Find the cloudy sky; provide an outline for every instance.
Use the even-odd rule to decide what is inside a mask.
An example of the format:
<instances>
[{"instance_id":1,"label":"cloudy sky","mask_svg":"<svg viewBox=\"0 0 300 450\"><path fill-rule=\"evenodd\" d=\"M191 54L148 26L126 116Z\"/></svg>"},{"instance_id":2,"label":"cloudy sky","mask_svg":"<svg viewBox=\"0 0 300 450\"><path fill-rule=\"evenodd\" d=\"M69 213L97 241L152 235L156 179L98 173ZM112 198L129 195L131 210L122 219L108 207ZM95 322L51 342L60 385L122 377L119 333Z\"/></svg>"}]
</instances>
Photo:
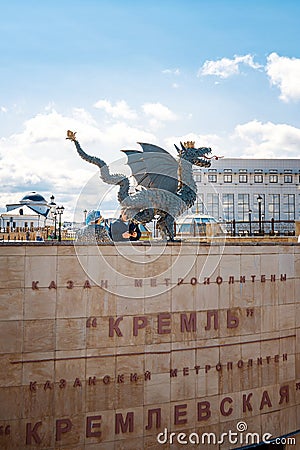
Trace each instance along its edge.
<instances>
[{"instance_id":1,"label":"cloudy sky","mask_svg":"<svg viewBox=\"0 0 300 450\"><path fill-rule=\"evenodd\" d=\"M83 148L88 152L97 155L118 168L122 165L120 149L138 148L137 142L152 142L173 152L173 144L185 139L194 139L197 146L211 146L215 153L230 157L294 158L299 156L300 144L300 2L293 0L148 0L54 0L41 2L37 0L12 0L1 3L0 30L0 163L1 212L8 202L18 201L27 191L37 190L48 199L53 192L57 203L66 207L65 219L71 219L80 197L78 209L91 208L95 199L92 195L86 195L86 206L81 191L89 193L98 187L97 169L78 158L71 142L65 140L67 129L75 130ZM116 193L110 190L103 198L101 208L110 208Z\"/></svg>"}]
</instances>

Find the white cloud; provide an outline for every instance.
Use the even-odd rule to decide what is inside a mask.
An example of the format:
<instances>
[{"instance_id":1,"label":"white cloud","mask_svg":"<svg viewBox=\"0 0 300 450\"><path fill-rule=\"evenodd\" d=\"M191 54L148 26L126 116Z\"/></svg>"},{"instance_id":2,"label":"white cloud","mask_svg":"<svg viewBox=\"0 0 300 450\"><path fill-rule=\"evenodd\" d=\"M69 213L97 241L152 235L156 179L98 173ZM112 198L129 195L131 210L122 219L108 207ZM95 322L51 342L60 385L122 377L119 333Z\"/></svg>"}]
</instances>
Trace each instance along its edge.
<instances>
[{"instance_id":1,"label":"white cloud","mask_svg":"<svg viewBox=\"0 0 300 450\"><path fill-rule=\"evenodd\" d=\"M157 130L157 129L161 128L164 124L164 122L177 120L178 116L174 113L167 107L158 102L159 103L146 103L142 105L142 110L143 108L144 113L149 119L149 123L152 128Z\"/></svg>"},{"instance_id":2,"label":"white cloud","mask_svg":"<svg viewBox=\"0 0 300 450\"><path fill-rule=\"evenodd\" d=\"M81 184L85 182L90 176L89 168L77 164L75 152L65 139L66 131L66 125L58 126L56 131L53 121L53 113L43 116L39 115L26 122L23 132L1 139L0 146L1 168L0 172L1 188L1 200L2 206L11 201L19 201L27 191L36 190L49 199L52 192L55 196L58 202L63 203L67 210L71 211L74 197L80 189ZM65 122L73 123L72 120Z\"/></svg>"},{"instance_id":3,"label":"white cloud","mask_svg":"<svg viewBox=\"0 0 300 450\"><path fill-rule=\"evenodd\" d=\"M220 59L215 61L207 60L199 70L197 76L206 76L211 75L218 76L225 79L231 76L236 75L240 73L240 65L244 65L252 68L257 69L261 67L259 64L254 62L252 55L248 54L243 56L239 56L235 55L233 59L225 58Z\"/></svg>"},{"instance_id":4,"label":"white cloud","mask_svg":"<svg viewBox=\"0 0 300 450\"><path fill-rule=\"evenodd\" d=\"M110 145L111 146L113 145L115 150L117 151L125 146L132 146L136 147L136 142L155 142L156 138L154 134L135 127L131 127L124 123L120 122L106 128L105 132L102 137L101 141ZM118 153L118 157L122 156Z\"/></svg>"},{"instance_id":5,"label":"white cloud","mask_svg":"<svg viewBox=\"0 0 300 450\"><path fill-rule=\"evenodd\" d=\"M1 106L0 109L1 112L3 113L7 113L8 111L8 110L5 106Z\"/></svg>"},{"instance_id":6,"label":"white cloud","mask_svg":"<svg viewBox=\"0 0 300 450\"><path fill-rule=\"evenodd\" d=\"M97 126L97 122L96 121L89 112L88 112L82 108L74 108L72 112L73 112L73 115L74 119L75 119L86 125Z\"/></svg>"},{"instance_id":7,"label":"white cloud","mask_svg":"<svg viewBox=\"0 0 300 450\"><path fill-rule=\"evenodd\" d=\"M298 157L300 144L300 129L286 124L263 123L255 121L237 125L233 132L232 136L226 135L186 133L180 136L175 134L169 137L162 134L157 142L157 133L147 131L146 127L138 126L131 126L120 120L110 123L98 124L89 112L81 108L75 108L67 116L54 110L41 112L25 121L21 131L0 140L0 187L2 208L6 203L20 200L26 191L37 190L47 198L53 193L58 203L66 207L65 219L72 220L72 211L82 188L91 177L95 177L95 193L97 197L103 188L106 193L110 187L99 180L99 173L96 167L83 161L77 154L73 144L65 139L67 129L77 131L77 136L84 150L89 154L98 156L108 163L113 173L128 173L129 169L124 167L125 158L119 150L125 148L140 149L136 142L163 143L175 155L174 145L189 140L195 141L197 147L204 146L211 147L213 154L228 157ZM159 103L146 103L141 107L145 115L142 119L148 120L156 127L167 122L176 120L177 116L167 107ZM106 200L112 198L116 201L116 189L110 195L105 194ZM94 197L90 196L87 209L93 205Z\"/></svg>"},{"instance_id":8,"label":"white cloud","mask_svg":"<svg viewBox=\"0 0 300 450\"><path fill-rule=\"evenodd\" d=\"M263 123L255 120L246 123L237 125L234 129L231 135L227 133L223 135L211 134L204 134L188 133L184 135L175 135L165 139L165 147L175 155L174 144L178 146L180 142L191 141L195 141L195 147L211 147L212 151L212 155L222 156L226 158L234 157L241 158L299 158L300 136L300 129L286 124L275 124L271 122Z\"/></svg>"},{"instance_id":9,"label":"white cloud","mask_svg":"<svg viewBox=\"0 0 300 450\"><path fill-rule=\"evenodd\" d=\"M212 155L221 153L222 146L222 142L220 137L214 134L204 134L189 133L179 136L174 136L168 137L165 141L167 148L171 150L174 148L175 143L178 147L180 144L180 142L193 141L195 142L195 147L199 148L200 147L210 147L212 150Z\"/></svg>"},{"instance_id":10,"label":"white cloud","mask_svg":"<svg viewBox=\"0 0 300 450\"><path fill-rule=\"evenodd\" d=\"M50 101L45 107L45 111L50 111L54 109L55 109L55 103L52 101Z\"/></svg>"},{"instance_id":11,"label":"white cloud","mask_svg":"<svg viewBox=\"0 0 300 450\"><path fill-rule=\"evenodd\" d=\"M156 143L156 137L151 133L136 127L129 126L125 123L107 124L100 128L90 114L83 109L74 108L71 115L67 116L61 114L54 110L38 114L25 122L22 131L5 138L0 139L0 157L1 161L0 174L1 207L7 203L20 200L28 190L36 190L49 199L52 192L59 203L63 203L66 209L65 218L72 219L72 209L82 188L89 179L96 174L97 186L101 184L96 167L83 161L77 154L73 144L65 139L67 129L77 131L77 136L83 148L87 153L98 156L109 163L113 170L112 160L119 161L118 173L127 173L120 160L124 161L124 156L119 150L125 147L138 149L136 141L151 142Z\"/></svg>"},{"instance_id":12,"label":"white cloud","mask_svg":"<svg viewBox=\"0 0 300 450\"><path fill-rule=\"evenodd\" d=\"M95 108L99 109L103 109L107 114L112 116L114 118L132 119L136 119L137 115L136 111L132 110L124 100L117 101L114 107L111 102L107 100L98 100L94 105Z\"/></svg>"},{"instance_id":13,"label":"white cloud","mask_svg":"<svg viewBox=\"0 0 300 450\"><path fill-rule=\"evenodd\" d=\"M177 67L176 69L166 69L161 72L164 74L176 75L176 76L180 75L180 71Z\"/></svg>"},{"instance_id":14,"label":"white cloud","mask_svg":"<svg viewBox=\"0 0 300 450\"><path fill-rule=\"evenodd\" d=\"M236 126L232 139L233 146L232 149L235 154L243 157L260 158L287 158L285 157L295 158L299 158L300 136L300 129L286 124L275 124L271 122L264 123L254 120L247 123Z\"/></svg>"},{"instance_id":15,"label":"white cloud","mask_svg":"<svg viewBox=\"0 0 300 450\"><path fill-rule=\"evenodd\" d=\"M270 79L272 85L276 86L281 90L280 99L286 102L293 100L300 100L300 59L295 58L281 57L275 53L271 53L267 59L266 72Z\"/></svg>"},{"instance_id":16,"label":"white cloud","mask_svg":"<svg viewBox=\"0 0 300 450\"><path fill-rule=\"evenodd\" d=\"M61 141L66 135L66 131L69 129L80 132L81 136L88 136L89 139L98 139L102 136L100 130L95 127L95 122L89 114L82 109L75 108L72 112L72 115L68 117L57 113L53 108L51 112L40 113L24 122L24 129L21 133L15 134L10 137L10 140L19 146L24 145L42 143L53 141Z\"/></svg>"},{"instance_id":17,"label":"white cloud","mask_svg":"<svg viewBox=\"0 0 300 450\"><path fill-rule=\"evenodd\" d=\"M168 107L161 104L162 103L156 102L158 103L146 103L142 105L142 108L146 116L150 117L159 121L172 121L177 119L177 115L171 111Z\"/></svg>"},{"instance_id":18,"label":"white cloud","mask_svg":"<svg viewBox=\"0 0 300 450\"><path fill-rule=\"evenodd\" d=\"M175 83L173 83L172 86L172 88L177 89L179 88L179 84Z\"/></svg>"}]
</instances>

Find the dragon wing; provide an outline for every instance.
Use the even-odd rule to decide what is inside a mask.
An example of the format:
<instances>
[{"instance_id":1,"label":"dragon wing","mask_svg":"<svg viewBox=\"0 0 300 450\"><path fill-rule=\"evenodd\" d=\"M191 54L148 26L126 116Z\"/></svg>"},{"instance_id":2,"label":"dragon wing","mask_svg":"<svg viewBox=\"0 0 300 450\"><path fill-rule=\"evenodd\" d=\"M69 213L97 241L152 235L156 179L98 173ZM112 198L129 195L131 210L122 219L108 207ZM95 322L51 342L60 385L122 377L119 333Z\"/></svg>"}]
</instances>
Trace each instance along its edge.
<instances>
[{"instance_id":1,"label":"dragon wing","mask_svg":"<svg viewBox=\"0 0 300 450\"><path fill-rule=\"evenodd\" d=\"M163 149L155 145L143 143L139 143L144 151L130 150L122 150L127 156L128 160L127 162L138 184L147 188L154 188L166 190L173 193L177 193L178 181L178 164L175 158Z\"/></svg>"}]
</instances>

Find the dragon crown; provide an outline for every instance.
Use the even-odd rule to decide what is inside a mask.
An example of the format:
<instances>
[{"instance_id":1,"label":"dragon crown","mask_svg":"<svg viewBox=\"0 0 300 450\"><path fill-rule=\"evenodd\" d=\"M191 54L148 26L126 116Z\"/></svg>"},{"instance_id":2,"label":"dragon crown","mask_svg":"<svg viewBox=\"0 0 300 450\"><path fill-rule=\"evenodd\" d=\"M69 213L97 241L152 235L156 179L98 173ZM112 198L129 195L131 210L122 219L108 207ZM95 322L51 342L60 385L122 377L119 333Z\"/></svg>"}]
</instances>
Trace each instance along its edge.
<instances>
[{"instance_id":1,"label":"dragon crown","mask_svg":"<svg viewBox=\"0 0 300 450\"><path fill-rule=\"evenodd\" d=\"M184 146L187 148L194 148L195 142L196 141L186 141L188 142L184 142Z\"/></svg>"}]
</instances>

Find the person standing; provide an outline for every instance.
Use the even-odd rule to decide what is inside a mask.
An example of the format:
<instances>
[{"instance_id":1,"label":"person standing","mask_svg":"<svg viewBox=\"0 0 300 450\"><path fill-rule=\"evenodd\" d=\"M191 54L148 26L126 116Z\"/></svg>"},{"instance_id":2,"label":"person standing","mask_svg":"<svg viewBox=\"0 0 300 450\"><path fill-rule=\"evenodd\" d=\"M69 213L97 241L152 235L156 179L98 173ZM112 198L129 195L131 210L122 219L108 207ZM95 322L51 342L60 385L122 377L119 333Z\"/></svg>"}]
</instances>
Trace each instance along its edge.
<instances>
[{"instance_id":1,"label":"person standing","mask_svg":"<svg viewBox=\"0 0 300 450\"><path fill-rule=\"evenodd\" d=\"M113 241L120 242L126 242L130 240L137 240L138 234L136 230L136 225L131 222L129 225L126 210L122 209L121 212L119 219L111 223L110 230L110 234Z\"/></svg>"},{"instance_id":2,"label":"person standing","mask_svg":"<svg viewBox=\"0 0 300 450\"><path fill-rule=\"evenodd\" d=\"M135 221L130 221L129 225L130 241L138 241L141 237L141 232L138 223L133 222Z\"/></svg>"},{"instance_id":3,"label":"person standing","mask_svg":"<svg viewBox=\"0 0 300 450\"><path fill-rule=\"evenodd\" d=\"M92 210L87 213L86 220L86 225L82 228L76 233L76 241L84 243L94 243L111 242L111 239L109 235L109 230L106 224L104 219L101 215L101 212L97 210Z\"/></svg>"}]
</instances>

